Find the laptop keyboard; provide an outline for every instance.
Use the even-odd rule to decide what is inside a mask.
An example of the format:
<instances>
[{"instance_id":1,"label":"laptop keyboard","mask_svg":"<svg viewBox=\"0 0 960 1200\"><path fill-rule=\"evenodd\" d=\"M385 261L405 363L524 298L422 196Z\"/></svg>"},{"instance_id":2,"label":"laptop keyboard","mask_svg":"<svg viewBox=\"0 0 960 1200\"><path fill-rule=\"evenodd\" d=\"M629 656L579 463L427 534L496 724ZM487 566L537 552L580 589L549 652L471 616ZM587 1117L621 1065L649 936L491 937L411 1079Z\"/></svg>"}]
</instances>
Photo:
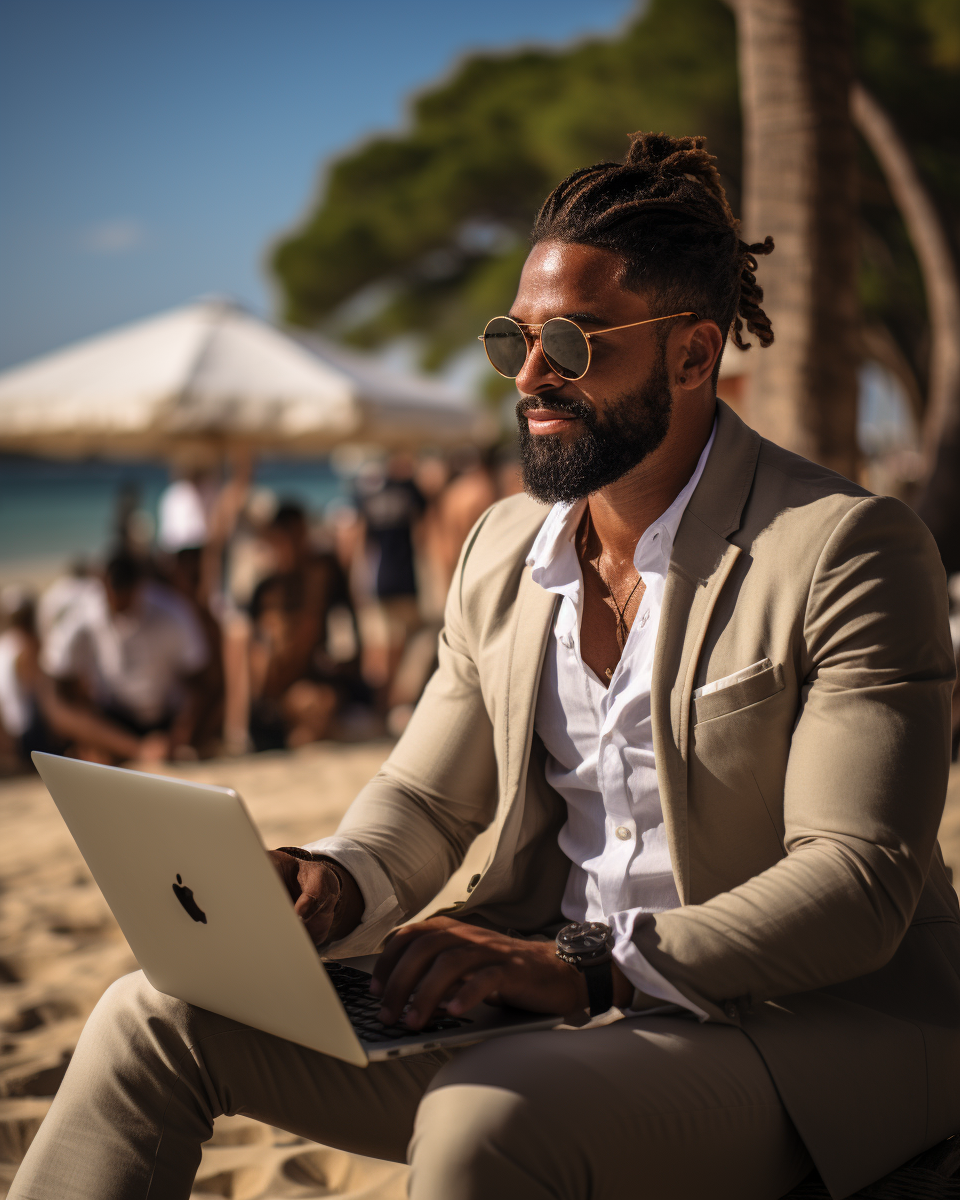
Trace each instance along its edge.
<instances>
[{"instance_id":1,"label":"laptop keyboard","mask_svg":"<svg viewBox=\"0 0 960 1200\"><path fill-rule=\"evenodd\" d=\"M472 1024L471 1019L442 1016L433 1020L419 1031L413 1031L402 1025L387 1026L378 1020L377 1015L381 1007L381 1001L370 994L369 989L370 976L363 972L333 961L327 961L324 965L353 1026L362 1040L368 1042L386 1042L409 1037L448 1032Z\"/></svg>"}]
</instances>

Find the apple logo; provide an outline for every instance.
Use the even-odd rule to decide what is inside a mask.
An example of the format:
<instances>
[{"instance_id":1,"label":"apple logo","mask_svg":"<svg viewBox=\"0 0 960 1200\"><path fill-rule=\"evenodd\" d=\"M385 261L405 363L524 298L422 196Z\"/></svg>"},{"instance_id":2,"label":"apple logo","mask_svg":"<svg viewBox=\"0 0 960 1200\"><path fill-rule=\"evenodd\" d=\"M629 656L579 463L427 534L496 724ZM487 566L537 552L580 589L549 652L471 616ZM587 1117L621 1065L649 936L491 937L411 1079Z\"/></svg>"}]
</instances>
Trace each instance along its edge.
<instances>
[{"instance_id":1,"label":"apple logo","mask_svg":"<svg viewBox=\"0 0 960 1200\"><path fill-rule=\"evenodd\" d=\"M181 876L177 873L176 878L177 882L171 886L179 902L192 919L197 922L207 923L206 915L196 902L191 887L183 886Z\"/></svg>"}]
</instances>

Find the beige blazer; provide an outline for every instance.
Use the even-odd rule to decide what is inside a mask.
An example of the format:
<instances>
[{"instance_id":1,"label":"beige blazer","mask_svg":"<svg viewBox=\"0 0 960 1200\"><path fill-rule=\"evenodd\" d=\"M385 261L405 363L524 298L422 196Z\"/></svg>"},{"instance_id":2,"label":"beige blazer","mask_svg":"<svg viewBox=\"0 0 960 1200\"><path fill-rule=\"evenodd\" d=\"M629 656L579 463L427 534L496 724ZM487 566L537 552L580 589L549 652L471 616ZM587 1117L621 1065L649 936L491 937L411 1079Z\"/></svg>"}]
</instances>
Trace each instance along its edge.
<instances>
[{"instance_id":1,"label":"beige blazer","mask_svg":"<svg viewBox=\"0 0 960 1200\"><path fill-rule=\"evenodd\" d=\"M739 1025L756 1046L831 1193L841 1198L960 1128L960 911L935 842L949 770L949 704L954 675L943 570L930 534L912 511L761 439L720 402L716 443L678 530L665 590L652 685L653 732L664 819L682 907L650 916L635 934L638 947L654 967L719 1022ZM447 605L438 669L385 767L358 796L339 829L377 855L407 916L436 896L478 833L492 825L493 847L485 867L457 904L462 918L529 932L556 927L569 864L556 845L565 805L544 779L545 751L533 728L535 697L557 598L532 582L525 559L548 510L520 495L493 506L477 525L464 549ZM694 698L696 689L769 659L751 676Z\"/></svg>"}]
</instances>

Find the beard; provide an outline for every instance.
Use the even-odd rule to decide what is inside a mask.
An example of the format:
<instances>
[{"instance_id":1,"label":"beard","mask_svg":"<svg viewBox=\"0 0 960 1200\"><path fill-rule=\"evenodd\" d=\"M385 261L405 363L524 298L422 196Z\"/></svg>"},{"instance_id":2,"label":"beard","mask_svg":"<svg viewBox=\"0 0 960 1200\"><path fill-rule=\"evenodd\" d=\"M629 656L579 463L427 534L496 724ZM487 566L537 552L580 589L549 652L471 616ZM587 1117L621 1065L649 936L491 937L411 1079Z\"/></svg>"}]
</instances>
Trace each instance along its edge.
<instances>
[{"instance_id":1,"label":"beard","mask_svg":"<svg viewBox=\"0 0 960 1200\"><path fill-rule=\"evenodd\" d=\"M663 353L642 388L607 402L601 416L594 407L581 400L544 396L544 407L569 413L581 419L583 430L575 441L565 445L560 434L531 435L525 413L540 406L537 397L522 396L517 404L519 454L524 488L533 498L549 504L560 502L571 503L582 499L621 478L661 445L669 429L672 401Z\"/></svg>"}]
</instances>

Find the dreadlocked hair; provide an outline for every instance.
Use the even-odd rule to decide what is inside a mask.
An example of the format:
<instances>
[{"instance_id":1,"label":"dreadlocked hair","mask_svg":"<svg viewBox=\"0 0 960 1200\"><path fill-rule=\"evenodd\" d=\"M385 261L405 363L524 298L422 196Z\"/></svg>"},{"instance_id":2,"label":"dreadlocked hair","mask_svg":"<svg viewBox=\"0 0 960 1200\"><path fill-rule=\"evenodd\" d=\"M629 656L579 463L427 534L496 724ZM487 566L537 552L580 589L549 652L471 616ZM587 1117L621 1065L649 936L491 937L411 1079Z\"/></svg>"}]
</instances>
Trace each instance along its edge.
<instances>
[{"instance_id":1,"label":"dreadlocked hair","mask_svg":"<svg viewBox=\"0 0 960 1200\"><path fill-rule=\"evenodd\" d=\"M764 293L756 278L757 256L771 253L775 244L769 235L762 243L748 244L739 238L740 223L732 213L713 157L706 150L706 138L637 132L631 135L631 147L622 163L606 162L576 171L563 180L546 199L533 225L531 244L549 240L600 247L617 253L625 263L621 285L648 294L654 316L688 309L715 321L741 351L751 348L742 338L743 325L765 348L775 340L771 323L761 305Z\"/></svg>"}]
</instances>

